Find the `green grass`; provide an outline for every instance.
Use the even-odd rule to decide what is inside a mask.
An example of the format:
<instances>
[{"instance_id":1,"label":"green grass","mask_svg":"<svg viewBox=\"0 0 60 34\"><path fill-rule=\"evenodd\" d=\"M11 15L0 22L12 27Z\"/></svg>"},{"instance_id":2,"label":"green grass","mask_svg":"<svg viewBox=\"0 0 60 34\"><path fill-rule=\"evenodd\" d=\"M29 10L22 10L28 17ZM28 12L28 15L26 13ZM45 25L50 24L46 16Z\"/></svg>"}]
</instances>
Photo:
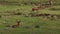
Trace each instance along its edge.
<instances>
[{"instance_id":1,"label":"green grass","mask_svg":"<svg viewBox=\"0 0 60 34\"><path fill-rule=\"evenodd\" d=\"M29 6L28 4L27 6L2 6L2 5L0 5L0 11L1 12L0 15L2 15L3 16L2 18L0 18L0 23L3 23L6 20L6 22L8 22L8 24L0 24L0 34L60 34L60 20L45 20L42 17L26 17L22 15L18 16L19 15L7 16L7 18L5 16L3 16L4 14L3 13L5 13L7 10L11 12L13 11L15 11L15 12L22 12L23 14L27 14L31 12L31 7L33 7L33 6ZM19 28L10 28L10 31L4 30L4 28L7 28L5 26L9 24L10 25L16 24L16 19L18 19L21 20L20 27ZM39 10L39 12L38 13L60 14L60 11L51 11L51 10L49 10L49 8L43 9L42 10ZM40 28L35 28L36 25L40 26ZM22 8L22 10L17 11L16 9L21 9ZM55 7L60 7L60 6L55 6ZM27 29L26 27L28 27ZM51 8L51 7L50 7ZM3 15L2 15L3 14ZM7 14L6 14L7 15Z\"/></svg>"},{"instance_id":2,"label":"green grass","mask_svg":"<svg viewBox=\"0 0 60 34\"><path fill-rule=\"evenodd\" d=\"M54 20L53 21L49 20L43 20L43 18L37 17L30 18L28 17L20 16L22 17L19 16L18 18L17 17L16 15L15 17L13 16L9 18L7 18L7 22L11 23L10 24L10 25L15 24L15 21L16 17L18 19L19 18L21 20L22 20L21 24L19 28L14 28L9 31L12 31L8 33L11 34L18 34L16 33L21 34L33 34L31 33L40 34L51 34L51 33L55 34L59 34L60 32L60 26L59 28L60 24L59 23L60 21ZM0 27L2 28L3 33L7 33L6 34L9 32L3 30L5 27L6 26L1 25ZM36 25L39 25L41 27L39 28L35 28ZM25 28L28 27L30 28Z\"/></svg>"}]
</instances>

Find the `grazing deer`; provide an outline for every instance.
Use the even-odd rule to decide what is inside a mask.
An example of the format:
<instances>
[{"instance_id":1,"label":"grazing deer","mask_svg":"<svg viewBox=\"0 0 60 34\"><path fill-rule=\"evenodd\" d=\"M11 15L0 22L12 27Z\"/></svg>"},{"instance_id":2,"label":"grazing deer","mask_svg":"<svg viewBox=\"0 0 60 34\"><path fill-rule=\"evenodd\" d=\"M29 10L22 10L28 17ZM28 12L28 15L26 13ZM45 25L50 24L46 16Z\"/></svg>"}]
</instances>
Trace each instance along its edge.
<instances>
[{"instance_id":1,"label":"grazing deer","mask_svg":"<svg viewBox=\"0 0 60 34\"><path fill-rule=\"evenodd\" d=\"M39 10L38 6L37 8L32 8L32 11L38 11Z\"/></svg>"},{"instance_id":2,"label":"grazing deer","mask_svg":"<svg viewBox=\"0 0 60 34\"><path fill-rule=\"evenodd\" d=\"M37 7L32 8L32 11L38 11L38 10L46 8L47 7L43 4L42 4Z\"/></svg>"}]
</instances>

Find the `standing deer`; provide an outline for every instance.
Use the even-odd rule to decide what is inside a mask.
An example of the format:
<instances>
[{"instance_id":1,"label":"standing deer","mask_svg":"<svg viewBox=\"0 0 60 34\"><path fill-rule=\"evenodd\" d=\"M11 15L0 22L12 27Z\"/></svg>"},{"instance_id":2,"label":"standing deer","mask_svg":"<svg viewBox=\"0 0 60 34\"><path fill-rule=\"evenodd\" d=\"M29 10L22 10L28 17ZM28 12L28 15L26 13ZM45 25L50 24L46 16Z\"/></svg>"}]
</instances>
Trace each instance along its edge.
<instances>
[{"instance_id":1,"label":"standing deer","mask_svg":"<svg viewBox=\"0 0 60 34\"><path fill-rule=\"evenodd\" d=\"M54 1L50 0L48 2L51 7L53 3L53 2Z\"/></svg>"}]
</instances>

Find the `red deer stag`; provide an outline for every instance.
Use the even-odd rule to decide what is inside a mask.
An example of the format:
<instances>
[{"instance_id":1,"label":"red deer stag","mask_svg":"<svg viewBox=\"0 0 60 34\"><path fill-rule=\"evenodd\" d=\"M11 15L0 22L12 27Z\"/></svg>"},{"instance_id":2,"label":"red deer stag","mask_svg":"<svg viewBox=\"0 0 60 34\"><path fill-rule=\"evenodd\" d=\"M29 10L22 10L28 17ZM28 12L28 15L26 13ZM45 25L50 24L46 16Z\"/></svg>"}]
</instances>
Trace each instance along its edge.
<instances>
[{"instance_id":1,"label":"red deer stag","mask_svg":"<svg viewBox=\"0 0 60 34\"><path fill-rule=\"evenodd\" d=\"M17 24L13 25L12 24L12 28L20 27L19 26L20 24L20 20L17 20Z\"/></svg>"}]
</instances>

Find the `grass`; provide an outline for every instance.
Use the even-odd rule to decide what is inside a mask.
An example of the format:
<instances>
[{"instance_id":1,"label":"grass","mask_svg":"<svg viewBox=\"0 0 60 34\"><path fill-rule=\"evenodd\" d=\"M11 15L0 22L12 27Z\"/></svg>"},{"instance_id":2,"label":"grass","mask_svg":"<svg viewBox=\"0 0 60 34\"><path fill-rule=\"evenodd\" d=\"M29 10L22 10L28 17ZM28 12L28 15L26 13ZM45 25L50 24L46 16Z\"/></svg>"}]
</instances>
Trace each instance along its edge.
<instances>
[{"instance_id":1,"label":"grass","mask_svg":"<svg viewBox=\"0 0 60 34\"><path fill-rule=\"evenodd\" d=\"M60 20L44 20L42 17L26 17L22 15L18 16L18 15L8 16L6 17L6 16L3 16L4 14L3 13L5 13L7 10L9 11L12 12L12 11L15 11L15 12L22 12L23 14L28 14L29 12L31 12L31 7L33 7L33 6L2 6L2 5L0 5L0 13L3 16L2 18L0 18L0 23L3 23L6 20L6 22L8 22L9 25L13 25L13 24L16 24L16 19L18 19L21 20L20 27L19 28L9 28L10 30L8 31L7 30L4 30L4 28L7 28L5 27L6 25L5 24L0 24L0 34L60 34ZM42 9L42 10L39 10L39 13L50 13L50 14L60 14L60 11L50 11L50 10L48 10L50 8ZM35 28L36 25L38 25L40 28ZM17 11L16 9L21 9L22 8L22 10ZM56 5L55 7L57 7ZM28 27L27 29L26 27ZM60 7L60 6L59 6ZM3 15L2 14L3 14ZM6 14L7 15L7 14Z\"/></svg>"}]
</instances>

